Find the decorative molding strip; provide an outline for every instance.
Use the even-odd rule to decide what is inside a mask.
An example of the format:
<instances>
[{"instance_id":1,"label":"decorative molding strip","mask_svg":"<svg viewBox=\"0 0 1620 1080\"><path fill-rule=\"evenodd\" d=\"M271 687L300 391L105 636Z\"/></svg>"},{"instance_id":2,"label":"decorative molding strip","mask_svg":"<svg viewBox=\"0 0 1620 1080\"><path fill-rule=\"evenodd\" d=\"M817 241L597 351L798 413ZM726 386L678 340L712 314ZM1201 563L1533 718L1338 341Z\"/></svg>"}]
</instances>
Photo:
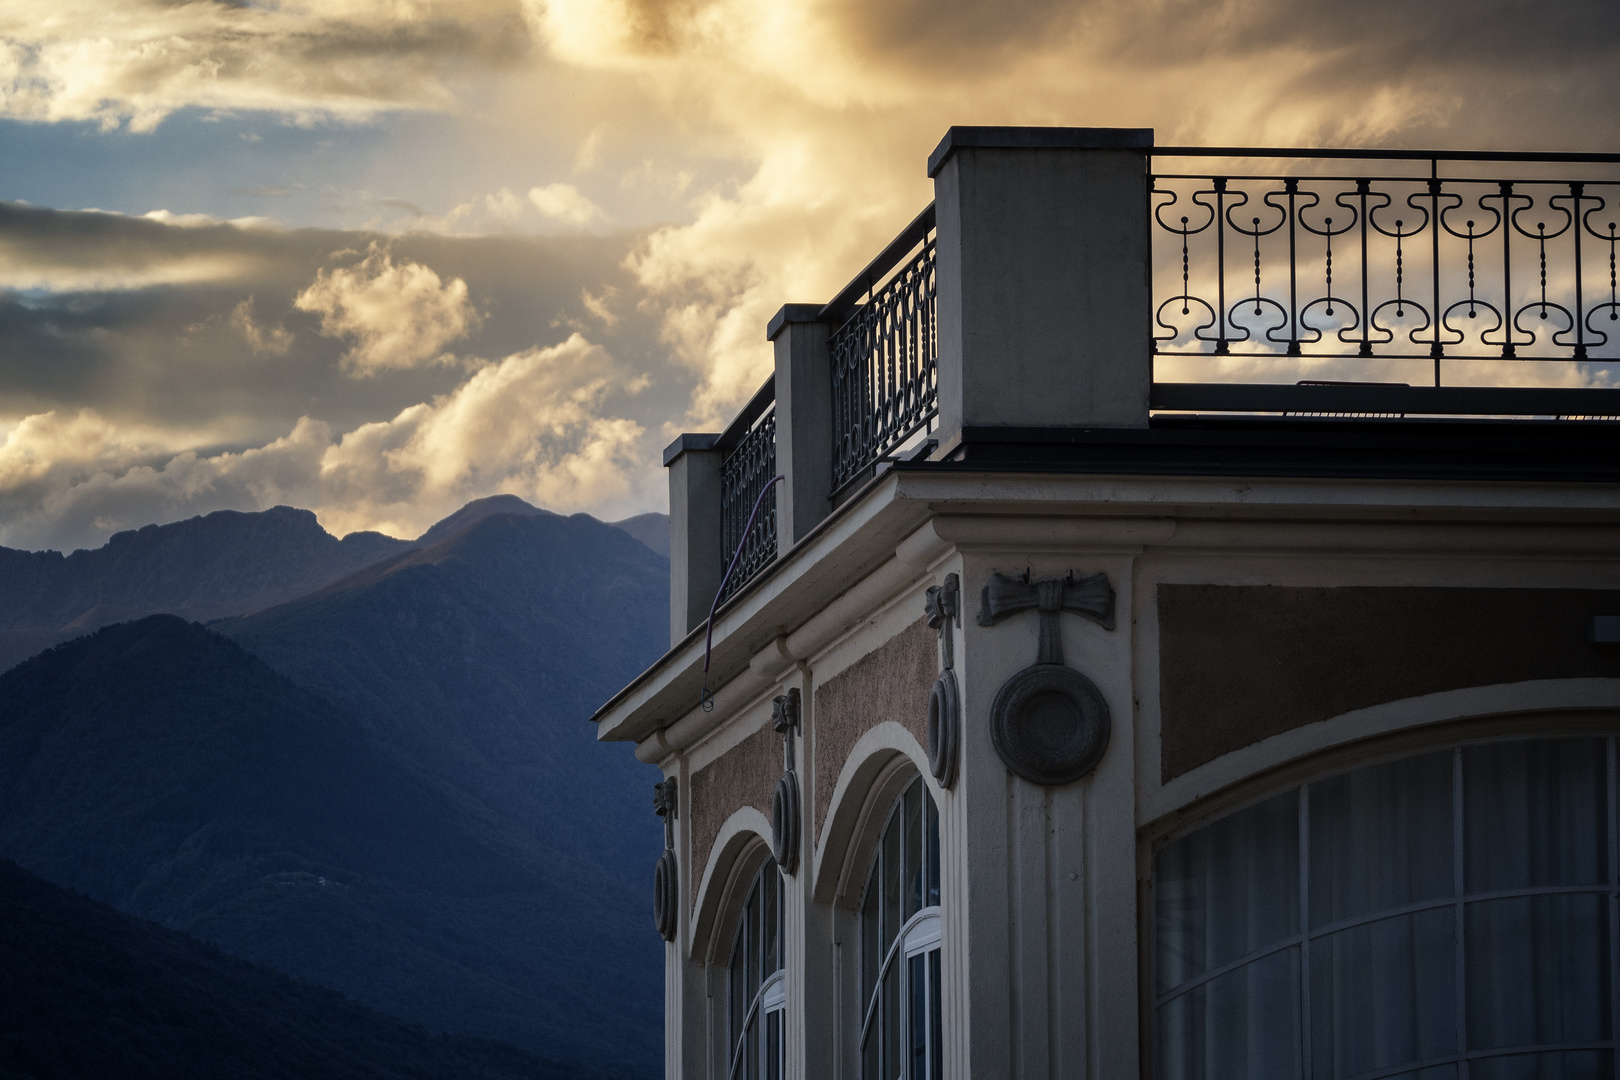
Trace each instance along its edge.
<instances>
[{"instance_id":1,"label":"decorative molding strip","mask_svg":"<svg viewBox=\"0 0 1620 1080\"><path fill-rule=\"evenodd\" d=\"M678 815L678 783L676 777L670 777L654 786L654 810L664 821L666 845L656 864L654 885L654 915L656 928L666 942L673 942L677 935L679 920L679 897L678 870L674 846L674 822Z\"/></svg>"},{"instance_id":2,"label":"decorative molding strip","mask_svg":"<svg viewBox=\"0 0 1620 1080\"><path fill-rule=\"evenodd\" d=\"M782 873L791 876L797 871L801 842L802 820L800 787L795 769L794 736L800 722L801 693L796 687L774 698L772 720L774 729L783 735L784 771L774 793L772 807L772 852Z\"/></svg>"},{"instance_id":3,"label":"decorative molding strip","mask_svg":"<svg viewBox=\"0 0 1620 1080\"><path fill-rule=\"evenodd\" d=\"M941 586L930 587L926 594L925 608L928 625L937 631L940 638L941 674L930 692L927 733L927 748L930 770L943 789L953 787L957 774L961 733L959 693L954 672L954 651L952 625L960 628L960 579L956 573L946 575Z\"/></svg>"}]
</instances>

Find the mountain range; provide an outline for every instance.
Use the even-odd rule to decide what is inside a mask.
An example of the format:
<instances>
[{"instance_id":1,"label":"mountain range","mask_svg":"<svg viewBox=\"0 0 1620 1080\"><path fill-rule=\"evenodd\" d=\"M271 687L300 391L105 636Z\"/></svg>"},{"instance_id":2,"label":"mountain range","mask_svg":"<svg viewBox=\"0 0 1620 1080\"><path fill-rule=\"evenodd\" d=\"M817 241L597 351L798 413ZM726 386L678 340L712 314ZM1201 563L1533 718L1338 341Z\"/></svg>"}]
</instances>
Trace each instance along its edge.
<instances>
[{"instance_id":1,"label":"mountain range","mask_svg":"<svg viewBox=\"0 0 1620 1080\"><path fill-rule=\"evenodd\" d=\"M631 534L668 535L662 514L616 528L584 515L561 517L507 496L472 504L413 541L328 536L306 512L286 508L145 528L106 548L53 559L0 558L0 593L29 605L27 618L92 621L116 605L181 609L114 624L45 651L0 675L0 855L57 884L438 1031L505 1040L528 1051L634 1075L653 1075L661 1064L661 947L646 912L647 876L662 839L646 798L657 771L596 740L584 716L664 649L668 559ZM236 609L208 626L186 621Z\"/></svg>"},{"instance_id":2,"label":"mountain range","mask_svg":"<svg viewBox=\"0 0 1620 1080\"><path fill-rule=\"evenodd\" d=\"M472 501L413 541L360 531L339 539L324 531L311 511L281 505L261 512L220 511L178 522L115 533L103 547L71 552L29 551L0 547L0 672L52 645L110 624L157 613L173 613L198 622L251 613L306 594L400 551L433 544L493 513L556 517L510 494ZM614 524L668 559L668 517L662 514L643 514Z\"/></svg>"}]
</instances>

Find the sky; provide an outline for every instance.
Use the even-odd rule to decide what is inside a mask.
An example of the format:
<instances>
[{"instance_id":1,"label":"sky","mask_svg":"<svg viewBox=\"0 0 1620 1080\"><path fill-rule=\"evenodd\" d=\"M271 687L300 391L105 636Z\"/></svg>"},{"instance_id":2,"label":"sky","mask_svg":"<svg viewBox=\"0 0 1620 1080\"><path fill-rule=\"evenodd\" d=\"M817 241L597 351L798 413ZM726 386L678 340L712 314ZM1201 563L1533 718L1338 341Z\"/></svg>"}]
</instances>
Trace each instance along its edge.
<instances>
[{"instance_id":1,"label":"sky","mask_svg":"<svg viewBox=\"0 0 1620 1080\"><path fill-rule=\"evenodd\" d=\"M225 509L306 506L336 535L365 528L411 537L470 499L504 491L551 509L612 519L667 506L660 450L681 430L716 430L771 372L764 325L781 303L826 301L932 198L925 158L952 123L1154 127L1159 144L1343 145L1522 150L1620 151L1620 6L1607 2L1208 0L329 0L323 1L0 0L0 545L29 549L98 546L114 531Z\"/></svg>"}]
</instances>

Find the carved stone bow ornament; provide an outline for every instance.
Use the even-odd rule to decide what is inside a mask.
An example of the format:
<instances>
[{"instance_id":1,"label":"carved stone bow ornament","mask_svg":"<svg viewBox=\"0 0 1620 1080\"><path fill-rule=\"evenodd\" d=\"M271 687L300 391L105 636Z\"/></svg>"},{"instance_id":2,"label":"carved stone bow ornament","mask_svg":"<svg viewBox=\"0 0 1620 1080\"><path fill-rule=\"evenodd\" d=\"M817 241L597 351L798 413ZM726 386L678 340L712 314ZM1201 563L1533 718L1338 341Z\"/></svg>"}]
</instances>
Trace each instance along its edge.
<instances>
[{"instance_id":1,"label":"carved stone bow ornament","mask_svg":"<svg viewBox=\"0 0 1620 1080\"><path fill-rule=\"evenodd\" d=\"M801 827L801 810L800 787L795 769L794 736L799 726L801 695L796 687L774 699L772 716L773 728L783 735L784 771L775 790L772 807L772 842L773 854L782 873L790 876L795 873L799 859Z\"/></svg>"},{"instance_id":2,"label":"carved stone bow ornament","mask_svg":"<svg viewBox=\"0 0 1620 1080\"><path fill-rule=\"evenodd\" d=\"M1065 611L1079 614L1110 630L1114 628L1114 593L1105 574L1032 581L1028 572L1018 579L994 572L982 592L979 625L989 627L1025 611L1036 610L1041 618L1037 662L1010 677L999 690L991 708L991 741L1010 772L1043 786L1060 786L1082 778L1096 766L1107 746L1110 732L1109 707L1093 681L1063 663L1060 615Z\"/></svg>"},{"instance_id":3,"label":"carved stone bow ornament","mask_svg":"<svg viewBox=\"0 0 1620 1080\"><path fill-rule=\"evenodd\" d=\"M654 785L654 810L664 821L666 845L656 864L654 887L654 906L655 926L666 942L673 942L677 934L679 911L678 879L676 857L674 850L674 822L678 814L678 790L676 778L671 777Z\"/></svg>"}]
</instances>

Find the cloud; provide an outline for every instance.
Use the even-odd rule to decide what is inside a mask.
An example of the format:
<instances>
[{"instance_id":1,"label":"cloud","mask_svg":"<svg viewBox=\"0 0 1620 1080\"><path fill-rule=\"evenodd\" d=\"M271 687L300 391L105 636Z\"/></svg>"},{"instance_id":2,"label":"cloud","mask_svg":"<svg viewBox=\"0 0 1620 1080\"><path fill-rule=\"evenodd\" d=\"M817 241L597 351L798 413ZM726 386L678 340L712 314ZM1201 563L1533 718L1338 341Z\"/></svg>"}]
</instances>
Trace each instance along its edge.
<instances>
[{"instance_id":1,"label":"cloud","mask_svg":"<svg viewBox=\"0 0 1620 1080\"><path fill-rule=\"evenodd\" d=\"M0 116L31 121L92 121L103 127L150 131L178 108L268 111L306 121L318 119L361 120L393 110L450 110L457 102L444 77L468 61L496 67L516 61L527 49L527 35L518 8L501 0L347 0L335 3L234 4L218 0L103 2L95 0L16 0L0 12Z\"/></svg>"},{"instance_id":2,"label":"cloud","mask_svg":"<svg viewBox=\"0 0 1620 1080\"><path fill-rule=\"evenodd\" d=\"M256 322L253 317L254 299L250 297L240 302L232 311L229 320L231 326L237 330L255 353L286 354L294 341L294 335L282 327L266 327Z\"/></svg>"},{"instance_id":3,"label":"cloud","mask_svg":"<svg viewBox=\"0 0 1620 1080\"><path fill-rule=\"evenodd\" d=\"M546 218L571 226L584 227L607 219L605 214L594 202L582 195L572 184L554 183L543 187L530 188L527 199Z\"/></svg>"},{"instance_id":4,"label":"cloud","mask_svg":"<svg viewBox=\"0 0 1620 1080\"><path fill-rule=\"evenodd\" d=\"M372 528L409 538L471 499L506 492L558 511L592 511L611 517L661 503L645 464L648 448L641 424L603 410L610 397L645 385L600 346L575 335L554 347L522 351L480 369L453 391L337 436L326 423L303 416L285 435L252 449L211 453L181 448L196 433L165 433L113 423L90 409L66 416L55 412L27 416L0 440L0 545L68 549L99 544L113 531L220 509L258 509L281 503L310 507L334 533Z\"/></svg>"},{"instance_id":5,"label":"cloud","mask_svg":"<svg viewBox=\"0 0 1620 1080\"><path fill-rule=\"evenodd\" d=\"M464 280L457 278L446 283L428 266L408 261L396 265L389 251L373 242L362 260L351 267L323 268L293 302L298 310L321 315L321 334L354 341L343 359L346 371L360 378L387 370L453 362L455 358L443 352L445 345L464 337L480 321Z\"/></svg>"}]
</instances>

